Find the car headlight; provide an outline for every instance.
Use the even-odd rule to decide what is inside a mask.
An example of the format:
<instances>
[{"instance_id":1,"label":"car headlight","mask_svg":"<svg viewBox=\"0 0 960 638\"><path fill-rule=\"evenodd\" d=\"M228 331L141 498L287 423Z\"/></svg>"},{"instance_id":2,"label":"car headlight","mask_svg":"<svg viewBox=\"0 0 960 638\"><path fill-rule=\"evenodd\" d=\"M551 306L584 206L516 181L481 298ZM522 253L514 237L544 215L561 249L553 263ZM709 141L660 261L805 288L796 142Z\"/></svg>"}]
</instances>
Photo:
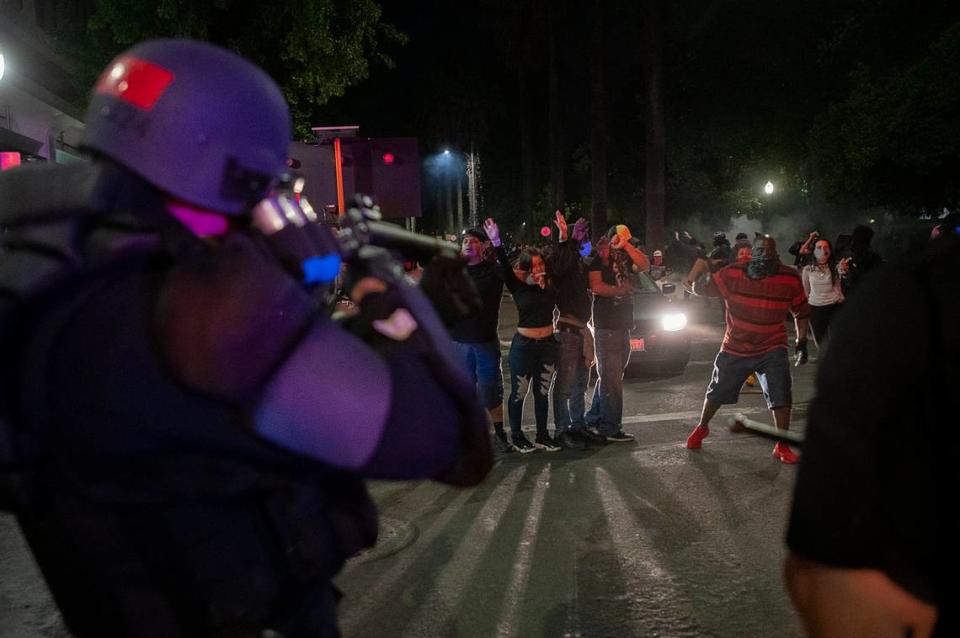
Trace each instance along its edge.
<instances>
[{"instance_id":1,"label":"car headlight","mask_svg":"<svg viewBox=\"0 0 960 638\"><path fill-rule=\"evenodd\" d=\"M683 330L687 325L687 319L684 313L670 313L672 314L667 314L662 317L662 327L664 331L673 332Z\"/></svg>"}]
</instances>

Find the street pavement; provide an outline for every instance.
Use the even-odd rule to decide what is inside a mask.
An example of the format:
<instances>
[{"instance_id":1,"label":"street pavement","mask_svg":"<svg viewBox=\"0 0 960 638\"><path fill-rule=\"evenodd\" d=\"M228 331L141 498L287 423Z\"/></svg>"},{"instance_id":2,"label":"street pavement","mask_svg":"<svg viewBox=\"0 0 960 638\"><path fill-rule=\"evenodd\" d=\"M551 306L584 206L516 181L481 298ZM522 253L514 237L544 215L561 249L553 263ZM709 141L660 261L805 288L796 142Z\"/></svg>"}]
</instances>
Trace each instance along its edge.
<instances>
[{"instance_id":1,"label":"street pavement","mask_svg":"<svg viewBox=\"0 0 960 638\"><path fill-rule=\"evenodd\" d=\"M694 324L691 361L682 377L627 379L623 428L637 437L635 444L614 443L591 451L503 455L483 485L463 491L432 483L375 483L370 486L383 514L383 544L349 563L337 583L345 594L340 613L347 638L394 636L642 637L649 636L791 637L803 635L782 584L783 540L796 466L784 466L772 458L772 442L725 431L731 414L743 410L759 421L772 422L758 390L742 395L739 406L721 409L701 451L687 451L682 444L696 422L722 332L722 324ZM795 429L802 431L816 363L795 370ZM505 297L500 333L505 349L516 323L515 307ZM533 430L532 406L528 404L523 427ZM716 306L701 314L720 319ZM704 299L691 302L702 311Z\"/></svg>"},{"instance_id":2,"label":"street pavement","mask_svg":"<svg viewBox=\"0 0 960 638\"><path fill-rule=\"evenodd\" d=\"M784 466L771 457L772 442L726 431L730 415L741 410L764 422L771 422L758 390L743 394L739 405L721 409L701 450L687 451L682 443L695 424L723 328L719 323L697 323L690 328L693 338L691 362L682 376L626 379L624 429L638 438L635 443L614 443L587 451L502 455L484 484L466 491L431 482L373 482L370 489L382 513L380 544L350 561L336 582L345 595L341 605L341 623L345 637L646 637L787 637L803 635L782 585L783 538L796 466ZM0 637L67 636L11 518L0 515ZM814 356L810 365L795 370L795 428L802 431L816 365ZM500 324L504 353L516 325L516 310L506 296ZM533 430L532 398L526 410L524 428ZM714 306L703 314L718 321L720 311ZM703 299L691 303L702 310Z\"/></svg>"}]
</instances>

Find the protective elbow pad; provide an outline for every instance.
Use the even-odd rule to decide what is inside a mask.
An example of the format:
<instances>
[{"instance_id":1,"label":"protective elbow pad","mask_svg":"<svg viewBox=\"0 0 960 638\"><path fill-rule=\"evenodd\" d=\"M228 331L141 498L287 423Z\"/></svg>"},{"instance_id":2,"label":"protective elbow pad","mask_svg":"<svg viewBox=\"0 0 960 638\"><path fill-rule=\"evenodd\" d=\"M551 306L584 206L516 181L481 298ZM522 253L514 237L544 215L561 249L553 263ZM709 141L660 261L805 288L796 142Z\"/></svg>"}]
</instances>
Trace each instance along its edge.
<instances>
[{"instance_id":1,"label":"protective elbow pad","mask_svg":"<svg viewBox=\"0 0 960 638\"><path fill-rule=\"evenodd\" d=\"M367 345L326 318L317 321L268 381L254 410L253 416L256 433L283 448L343 469L358 470L363 469L374 454L381 439L390 409L392 391L389 370L383 359Z\"/></svg>"}]
</instances>

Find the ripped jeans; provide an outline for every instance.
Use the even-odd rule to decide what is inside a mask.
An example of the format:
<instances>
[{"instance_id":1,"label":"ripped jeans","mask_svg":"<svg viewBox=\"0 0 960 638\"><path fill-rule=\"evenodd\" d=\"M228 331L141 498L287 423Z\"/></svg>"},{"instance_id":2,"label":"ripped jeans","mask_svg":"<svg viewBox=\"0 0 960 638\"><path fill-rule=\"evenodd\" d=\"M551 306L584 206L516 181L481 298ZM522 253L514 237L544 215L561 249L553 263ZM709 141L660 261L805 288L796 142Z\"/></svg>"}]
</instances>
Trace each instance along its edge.
<instances>
[{"instance_id":1,"label":"ripped jeans","mask_svg":"<svg viewBox=\"0 0 960 638\"><path fill-rule=\"evenodd\" d=\"M524 402L532 386L533 392L537 433L547 433L549 394L559 356L559 345L553 335L542 339L532 339L516 333L513 338L508 357L508 361L511 373L511 387L508 402L508 419L512 434L521 433L521 424Z\"/></svg>"}]
</instances>

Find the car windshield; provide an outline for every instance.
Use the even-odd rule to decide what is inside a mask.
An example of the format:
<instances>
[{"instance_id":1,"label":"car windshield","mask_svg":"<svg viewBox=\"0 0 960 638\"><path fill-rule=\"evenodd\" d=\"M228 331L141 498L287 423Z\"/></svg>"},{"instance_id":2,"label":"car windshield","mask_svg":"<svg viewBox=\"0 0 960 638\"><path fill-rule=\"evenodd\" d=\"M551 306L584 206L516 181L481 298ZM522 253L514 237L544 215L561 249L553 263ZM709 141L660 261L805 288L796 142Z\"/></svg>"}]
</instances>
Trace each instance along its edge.
<instances>
[{"instance_id":1,"label":"car windshield","mask_svg":"<svg viewBox=\"0 0 960 638\"><path fill-rule=\"evenodd\" d=\"M640 272L635 279L635 292L659 292L659 287L651 277L646 272Z\"/></svg>"}]
</instances>

